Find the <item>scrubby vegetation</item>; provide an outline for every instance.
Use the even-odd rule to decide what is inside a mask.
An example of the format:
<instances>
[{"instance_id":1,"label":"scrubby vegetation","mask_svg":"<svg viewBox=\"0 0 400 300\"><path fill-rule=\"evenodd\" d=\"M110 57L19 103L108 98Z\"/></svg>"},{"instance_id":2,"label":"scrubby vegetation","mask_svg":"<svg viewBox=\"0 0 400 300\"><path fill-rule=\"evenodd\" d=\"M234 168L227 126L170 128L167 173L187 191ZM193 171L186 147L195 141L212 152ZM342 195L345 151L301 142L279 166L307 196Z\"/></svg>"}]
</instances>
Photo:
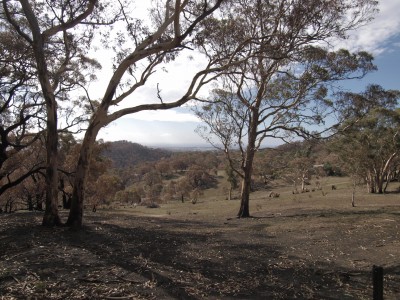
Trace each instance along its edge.
<instances>
[{"instance_id":1,"label":"scrubby vegetation","mask_svg":"<svg viewBox=\"0 0 400 300\"><path fill-rule=\"evenodd\" d=\"M220 189L223 193L220 198L237 198L240 192L240 178L230 170L223 153L216 151L170 151L151 148L125 141L118 142L98 143L92 159L90 174L86 189L87 201L86 206L92 208L137 205L149 206L163 203L193 201L194 203L211 189ZM322 141L315 140L282 145L272 149L264 149L257 152L252 180L252 191L274 191L282 185L290 186L293 194L321 190L321 183L328 177L353 176L339 155L332 150L334 140ZM0 206L3 212L12 212L20 209L39 210L43 208L45 178L38 174L32 176L19 185L5 193L0 199ZM62 140L63 167L61 168L59 189L61 205L68 209L72 191L71 185L74 175L72 166L79 148L79 143L71 137ZM393 160L389 181L397 181L397 160ZM363 186L365 183L359 175L357 185Z\"/></svg>"}]
</instances>

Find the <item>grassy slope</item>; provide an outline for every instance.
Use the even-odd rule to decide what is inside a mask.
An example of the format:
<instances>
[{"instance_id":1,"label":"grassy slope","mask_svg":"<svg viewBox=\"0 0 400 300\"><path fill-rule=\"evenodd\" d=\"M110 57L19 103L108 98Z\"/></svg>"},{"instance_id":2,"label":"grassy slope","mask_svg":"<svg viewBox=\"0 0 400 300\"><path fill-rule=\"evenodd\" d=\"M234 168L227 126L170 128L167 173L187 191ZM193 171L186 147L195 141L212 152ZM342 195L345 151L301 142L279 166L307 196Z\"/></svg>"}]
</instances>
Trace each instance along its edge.
<instances>
[{"instance_id":1,"label":"grassy slope","mask_svg":"<svg viewBox=\"0 0 400 300\"><path fill-rule=\"evenodd\" d=\"M355 197L356 208L351 208L351 202L352 188L350 179L346 177L327 177L319 180L323 189L301 194L293 194L291 186L275 183L273 188L268 190L257 191L251 194L250 205L251 214L258 217L269 216L276 214L287 213L291 211L296 212L316 210L343 210L347 209L355 211L360 211L374 207L399 205L399 195L395 193L389 193L384 195L374 194L367 194L365 187L357 187ZM123 208L126 212L140 215L163 216L170 216L176 218L217 219L222 219L235 217L240 204L238 199L229 201L227 200L226 189L229 186L222 172L218 176L219 183L217 188L206 190L195 205L188 200L183 203L179 201L172 201L161 204L159 208L150 209L145 207L127 207ZM270 198L269 194L271 190L280 194L280 198ZM389 192L394 190L400 185L394 182L388 189ZM308 188L315 187L315 179ZM336 190L331 189L332 185L336 186Z\"/></svg>"}]
</instances>

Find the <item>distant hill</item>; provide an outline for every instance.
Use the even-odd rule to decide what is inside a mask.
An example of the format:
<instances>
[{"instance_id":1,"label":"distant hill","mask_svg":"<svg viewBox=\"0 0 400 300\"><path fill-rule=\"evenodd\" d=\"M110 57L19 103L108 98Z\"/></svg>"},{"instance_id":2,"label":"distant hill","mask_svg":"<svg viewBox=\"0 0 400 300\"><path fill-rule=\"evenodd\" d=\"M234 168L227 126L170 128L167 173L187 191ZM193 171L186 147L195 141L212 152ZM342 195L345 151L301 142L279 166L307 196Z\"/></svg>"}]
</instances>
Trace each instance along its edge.
<instances>
[{"instance_id":1,"label":"distant hill","mask_svg":"<svg viewBox=\"0 0 400 300\"><path fill-rule=\"evenodd\" d=\"M123 168L135 166L139 163L149 161L157 161L163 157L167 157L171 156L172 152L162 149L155 149L144 146L139 144L126 141L117 141L115 142L107 142L103 155L108 158L112 160L114 167L119 168Z\"/></svg>"}]
</instances>

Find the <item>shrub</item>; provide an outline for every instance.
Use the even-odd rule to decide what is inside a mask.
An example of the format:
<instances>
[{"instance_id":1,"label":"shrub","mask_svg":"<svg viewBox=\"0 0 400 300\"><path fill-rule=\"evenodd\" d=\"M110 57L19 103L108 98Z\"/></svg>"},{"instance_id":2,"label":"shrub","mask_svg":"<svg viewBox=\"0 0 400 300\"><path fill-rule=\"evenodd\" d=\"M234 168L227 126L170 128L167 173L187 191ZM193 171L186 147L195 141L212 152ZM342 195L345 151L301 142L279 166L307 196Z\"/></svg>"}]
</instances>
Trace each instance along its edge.
<instances>
[{"instance_id":1,"label":"shrub","mask_svg":"<svg viewBox=\"0 0 400 300\"><path fill-rule=\"evenodd\" d=\"M149 208L159 208L160 207L158 203L154 202L151 202L147 204L146 207Z\"/></svg>"}]
</instances>

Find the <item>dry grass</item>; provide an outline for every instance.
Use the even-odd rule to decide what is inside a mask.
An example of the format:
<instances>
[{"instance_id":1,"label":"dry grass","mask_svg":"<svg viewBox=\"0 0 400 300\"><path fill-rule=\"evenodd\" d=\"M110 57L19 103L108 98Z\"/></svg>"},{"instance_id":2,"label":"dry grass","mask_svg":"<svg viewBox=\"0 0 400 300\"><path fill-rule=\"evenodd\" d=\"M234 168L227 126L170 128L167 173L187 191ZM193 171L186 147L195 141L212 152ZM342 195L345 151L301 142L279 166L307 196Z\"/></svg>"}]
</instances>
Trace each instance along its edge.
<instances>
[{"instance_id":1,"label":"dry grass","mask_svg":"<svg viewBox=\"0 0 400 300\"><path fill-rule=\"evenodd\" d=\"M250 210L252 215L257 217L268 216L289 211L336 210L348 210L354 212L366 210L375 207L395 206L400 205L400 195L392 192L398 189L399 183L392 183L388 189L389 193L384 195L367 193L365 187L356 187L355 201L356 207L351 207L352 187L350 179L346 177L328 177L319 180L321 184L321 190L316 190L312 192L293 194L293 188L281 182L272 183L275 187L252 193L250 201ZM235 217L239 209L239 196L228 202L226 188L228 184L222 174L220 175L218 188L205 191L204 195L200 196L196 204L192 204L188 198L184 203L178 200L161 204L159 208L151 209L141 206L127 206L116 209L118 212L136 215L141 215L159 217L169 216L173 217L184 218L188 216L201 220L224 219ZM280 194L279 198L273 198L269 197L271 190ZM315 188L315 180L313 180L311 185L306 187L309 189ZM336 190L332 190L331 186L335 184ZM238 195L238 190L234 193Z\"/></svg>"}]
</instances>

